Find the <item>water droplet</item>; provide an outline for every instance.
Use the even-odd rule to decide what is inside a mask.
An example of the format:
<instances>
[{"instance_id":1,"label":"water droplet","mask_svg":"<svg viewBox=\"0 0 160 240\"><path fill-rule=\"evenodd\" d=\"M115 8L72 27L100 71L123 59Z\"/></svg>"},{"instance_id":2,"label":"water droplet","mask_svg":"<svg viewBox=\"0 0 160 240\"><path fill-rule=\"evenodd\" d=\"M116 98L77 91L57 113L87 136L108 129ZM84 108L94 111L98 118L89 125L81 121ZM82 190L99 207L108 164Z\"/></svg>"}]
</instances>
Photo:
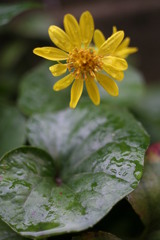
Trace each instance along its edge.
<instances>
[{"instance_id":1,"label":"water droplet","mask_svg":"<svg viewBox=\"0 0 160 240\"><path fill-rule=\"evenodd\" d=\"M133 182L130 186L134 189L137 187L138 183L139 182Z\"/></svg>"},{"instance_id":2,"label":"water droplet","mask_svg":"<svg viewBox=\"0 0 160 240\"><path fill-rule=\"evenodd\" d=\"M115 169L111 169L111 173L112 172L116 174L117 172L117 170Z\"/></svg>"},{"instance_id":3,"label":"water droplet","mask_svg":"<svg viewBox=\"0 0 160 240\"><path fill-rule=\"evenodd\" d=\"M22 174L24 173L20 170L21 171L17 171L17 175L20 176L24 175Z\"/></svg>"},{"instance_id":4,"label":"water droplet","mask_svg":"<svg viewBox=\"0 0 160 240\"><path fill-rule=\"evenodd\" d=\"M123 177L127 175L127 172L124 172L122 175Z\"/></svg>"},{"instance_id":5,"label":"water droplet","mask_svg":"<svg viewBox=\"0 0 160 240\"><path fill-rule=\"evenodd\" d=\"M26 162L25 164L29 170L30 170L34 173L37 174L38 173L37 170L36 165L34 163L30 162Z\"/></svg>"},{"instance_id":6,"label":"water droplet","mask_svg":"<svg viewBox=\"0 0 160 240\"><path fill-rule=\"evenodd\" d=\"M138 171L134 172L134 175L137 180L140 180L142 176L142 172Z\"/></svg>"}]
</instances>

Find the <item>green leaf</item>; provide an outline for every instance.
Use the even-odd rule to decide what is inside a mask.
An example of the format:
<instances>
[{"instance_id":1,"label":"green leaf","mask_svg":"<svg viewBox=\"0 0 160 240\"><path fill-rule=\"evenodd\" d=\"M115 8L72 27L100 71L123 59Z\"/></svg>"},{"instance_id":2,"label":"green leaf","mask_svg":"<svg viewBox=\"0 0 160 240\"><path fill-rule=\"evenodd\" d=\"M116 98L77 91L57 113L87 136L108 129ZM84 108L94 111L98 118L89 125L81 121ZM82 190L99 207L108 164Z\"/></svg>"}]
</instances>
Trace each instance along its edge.
<instances>
[{"instance_id":1,"label":"green leaf","mask_svg":"<svg viewBox=\"0 0 160 240\"><path fill-rule=\"evenodd\" d=\"M159 239L160 239L160 207L159 203L160 199L160 190L159 192L160 186L160 143L158 143L150 146L147 152L146 156L144 172L142 179L139 185L136 190L129 195L128 198L129 201L136 212L140 217L146 228L142 239L148 240Z\"/></svg>"},{"instance_id":2,"label":"green leaf","mask_svg":"<svg viewBox=\"0 0 160 240\"><path fill-rule=\"evenodd\" d=\"M28 125L28 138L32 145L35 145L45 149L52 155L55 161L44 152L33 148L21 148L13 151L4 156L0 164L0 170L1 180L0 191L1 195L0 202L1 206L0 211L0 215L4 221L20 234L29 237L49 236L72 232L80 231L91 227L106 215L116 203L132 191L137 185L142 174L144 152L148 144L148 136L140 124L125 110L111 107L105 108L100 108L92 107L89 112L88 109L83 107L80 109L63 111L56 113L38 114L30 119Z\"/></svg>"},{"instance_id":3,"label":"green leaf","mask_svg":"<svg viewBox=\"0 0 160 240\"><path fill-rule=\"evenodd\" d=\"M24 118L19 111L15 107L5 106L0 106L0 144L0 156L6 152L12 149L20 146L25 142L26 126L25 120Z\"/></svg>"},{"instance_id":4,"label":"green leaf","mask_svg":"<svg viewBox=\"0 0 160 240\"><path fill-rule=\"evenodd\" d=\"M158 85L153 86L155 85L148 87L145 94L143 98L139 103L138 105L133 108L133 112L136 114L137 118L141 121L148 132L151 136L151 141L154 142L159 141L160 139L160 86Z\"/></svg>"},{"instance_id":5,"label":"green leaf","mask_svg":"<svg viewBox=\"0 0 160 240\"><path fill-rule=\"evenodd\" d=\"M0 240L26 240L28 239L21 236L16 233L5 223L1 220L0 221Z\"/></svg>"},{"instance_id":6,"label":"green leaf","mask_svg":"<svg viewBox=\"0 0 160 240\"><path fill-rule=\"evenodd\" d=\"M55 81L55 78L54 78L49 70L49 66L53 65L53 61L49 63L45 62L26 75L23 79L20 88L20 94L18 103L21 110L23 112L27 115L30 115L34 113L38 113L48 111L52 111L61 109L69 105L69 91L64 90L64 91L57 92L53 91L53 85ZM56 82L58 79L60 78L56 78Z\"/></svg>"},{"instance_id":7,"label":"green leaf","mask_svg":"<svg viewBox=\"0 0 160 240\"><path fill-rule=\"evenodd\" d=\"M117 97L111 97L105 90L101 88L101 99L103 103L103 101L106 103L113 103L117 105L120 105L130 107L135 106L140 102L142 97L143 97L145 89L144 78L142 74L135 68L131 66L129 66L129 67L125 73L125 76L122 82L115 81L117 84L119 88L119 96Z\"/></svg>"},{"instance_id":8,"label":"green leaf","mask_svg":"<svg viewBox=\"0 0 160 240\"><path fill-rule=\"evenodd\" d=\"M76 237L73 237L72 240L119 240L121 239L109 233L103 232L88 232L90 233L85 233L80 236Z\"/></svg>"},{"instance_id":9,"label":"green leaf","mask_svg":"<svg viewBox=\"0 0 160 240\"><path fill-rule=\"evenodd\" d=\"M21 13L27 10L35 8L40 6L40 4L38 4L31 2L22 2L24 3L7 4L0 4L0 26L4 25L8 23L15 17Z\"/></svg>"}]
</instances>

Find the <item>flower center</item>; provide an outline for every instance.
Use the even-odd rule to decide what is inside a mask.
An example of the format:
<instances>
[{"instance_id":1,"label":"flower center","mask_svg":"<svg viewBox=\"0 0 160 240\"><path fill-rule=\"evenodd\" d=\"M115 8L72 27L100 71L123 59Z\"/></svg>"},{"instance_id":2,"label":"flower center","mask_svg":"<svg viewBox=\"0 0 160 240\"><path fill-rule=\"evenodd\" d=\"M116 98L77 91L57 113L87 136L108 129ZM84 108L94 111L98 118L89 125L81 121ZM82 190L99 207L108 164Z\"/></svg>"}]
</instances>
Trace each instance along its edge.
<instances>
[{"instance_id":1,"label":"flower center","mask_svg":"<svg viewBox=\"0 0 160 240\"><path fill-rule=\"evenodd\" d=\"M67 61L67 64L68 70L74 74L76 79L80 78L82 79L86 79L89 75L93 78L95 78L95 72L96 72L102 69L102 64L101 57L97 55L95 50L91 48L85 49L80 49L75 48L73 51L69 53L69 57Z\"/></svg>"}]
</instances>

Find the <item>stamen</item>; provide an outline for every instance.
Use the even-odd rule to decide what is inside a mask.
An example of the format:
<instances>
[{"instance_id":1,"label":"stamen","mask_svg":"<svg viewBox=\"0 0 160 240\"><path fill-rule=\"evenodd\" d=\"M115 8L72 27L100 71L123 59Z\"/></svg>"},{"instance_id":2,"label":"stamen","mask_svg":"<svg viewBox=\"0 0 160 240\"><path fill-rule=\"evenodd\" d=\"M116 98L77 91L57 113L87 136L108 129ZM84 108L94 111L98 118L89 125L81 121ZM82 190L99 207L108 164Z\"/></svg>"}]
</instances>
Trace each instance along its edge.
<instances>
[{"instance_id":1,"label":"stamen","mask_svg":"<svg viewBox=\"0 0 160 240\"><path fill-rule=\"evenodd\" d=\"M102 70L102 62L101 57L97 55L95 50L91 48L87 49L79 49L75 48L72 52L69 53L69 57L67 61L67 66L69 71L74 73L73 74L75 75L75 78L80 78L87 79L87 75L88 77L89 75L93 78L95 78L95 73L98 71Z\"/></svg>"}]
</instances>

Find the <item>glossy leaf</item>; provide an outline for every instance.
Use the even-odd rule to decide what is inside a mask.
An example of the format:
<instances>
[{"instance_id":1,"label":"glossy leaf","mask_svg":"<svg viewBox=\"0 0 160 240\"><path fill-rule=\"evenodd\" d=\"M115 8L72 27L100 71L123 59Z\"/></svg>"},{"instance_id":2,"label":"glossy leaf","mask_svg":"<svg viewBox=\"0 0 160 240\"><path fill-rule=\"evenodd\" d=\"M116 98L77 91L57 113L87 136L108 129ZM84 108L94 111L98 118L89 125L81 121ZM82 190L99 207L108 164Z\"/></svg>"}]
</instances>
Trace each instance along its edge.
<instances>
[{"instance_id":1,"label":"glossy leaf","mask_svg":"<svg viewBox=\"0 0 160 240\"><path fill-rule=\"evenodd\" d=\"M159 141L160 139L160 86L158 85L156 86L152 85L147 88L144 96L141 100L138 105L133 108L133 111L138 119L142 122L144 126L147 130L148 132L151 136L151 141L154 142Z\"/></svg>"},{"instance_id":2,"label":"glossy leaf","mask_svg":"<svg viewBox=\"0 0 160 240\"><path fill-rule=\"evenodd\" d=\"M0 150L0 157L6 152L14 148L21 146L25 141L25 120L24 118L19 111L15 107L5 106L0 106Z\"/></svg>"},{"instance_id":3,"label":"glossy leaf","mask_svg":"<svg viewBox=\"0 0 160 240\"><path fill-rule=\"evenodd\" d=\"M129 195L128 198L129 201L136 212L140 217L146 228L143 236L142 239L153 240L160 239L160 207L159 203L160 199L160 190L159 192L160 186L160 143L158 143L150 146L148 150L146 155L144 173L141 181L139 185L136 190Z\"/></svg>"},{"instance_id":4,"label":"glossy leaf","mask_svg":"<svg viewBox=\"0 0 160 240\"><path fill-rule=\"evenodd\" d=\"M9 22L15 17L21 13L27 10L32 9L36 7L38 7L41 5L31 2L22 2L24 3L8 4L0 4L0 26L7 24Z\"/></svg>"},{"instance_id":5,"label":"glossy leaf","mask_svg":"<svg viewBox=\"0 0 160 240\"><path fill-rule=\"evenodd\" d=\"M5 223L1 220L0 221L0 240L26 240L28 239L21 236L16 233Z\"/></svg>"},{"instance_id":6,"label":"glossy leaf","mask_svg":"<svg viewBox=\"0 0 160 240\"><path fill-rule=\"evenodd\" d=\"M0 168L2 179L0 187L1 196L0 203L1 205L0 214L1 218L13 227L16 231L25 236L35 237L56 235L71 232L80 231L91 227L106 215L116 203L132 191L137 185L142 174L144 152L148 144L148 136L140 124L125 110L119 110L113 107L99 108L94 107L89 109L82 107L74 111L70 109L56 113L37 114L30 119L28 125L28 139L33 146L37 146L43 148L51 154L54 160L51 159L45 152L32 148L21 148L7 154L1 161Z\"/></svg>"},{"instance_id":7,"label":"glossy leaf","mask_svg":"<svg viewBox=\"0 0 160 240\"><path fill-rule=\"evenodd\" d=\"M85 233L80 236L74 237L73 236L72 240L121 240L120 238L116 237L116 236L109 233L103 232L88 232L90 233Z\"/></svg>"},{"instance_id":8,"label":"glossy leaf","mask_svg":"<svg viewBox=\"0 0 160 240\"><path fill-rule=\"evenodd\" d=\"M53 65L53 62L48 63L50 64L46 63L42 64L26 75L23 79L20 88L20 94L18 103L20 108L26 115L30 115L33 113L37 113L54 110L61 109L69 105L69 91L63 90L65 91L57 92L53 91L53 86L56 81L60 78L54 78L49 70L49 66Z\"/></svg>"}]
</instances>

